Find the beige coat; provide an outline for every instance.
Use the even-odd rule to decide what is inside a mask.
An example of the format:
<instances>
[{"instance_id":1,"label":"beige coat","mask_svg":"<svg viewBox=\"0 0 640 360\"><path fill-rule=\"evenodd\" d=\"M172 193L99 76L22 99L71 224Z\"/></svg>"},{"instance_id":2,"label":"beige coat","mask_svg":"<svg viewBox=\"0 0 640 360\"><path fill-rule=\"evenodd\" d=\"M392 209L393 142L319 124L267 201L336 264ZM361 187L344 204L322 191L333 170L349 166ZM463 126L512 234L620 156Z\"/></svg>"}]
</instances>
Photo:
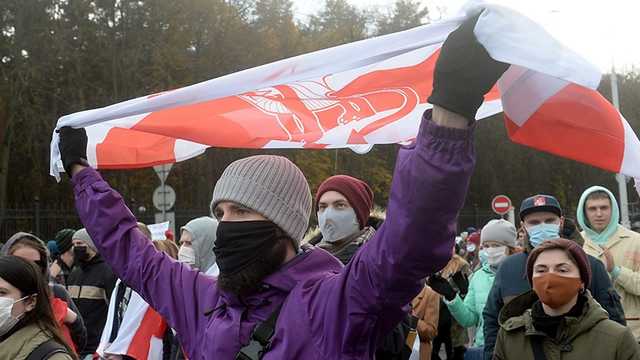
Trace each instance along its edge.
<instances>
[{"instance_id":1,"label":"beige coat","mask_svg":"<svg viewBox=\"0 0 640 360\"><path fill-rule=\"evenodd\" d=\"M38 346L52 338L45 334L37 325L33 324L25 327L17 331L8 338L0 343L0 360L25 360ZM50 357L49 360L73 360L73 358L67 354L58 353Z\"/></svg>"},{"instance_id":2,"label":"beige coat","mask_svg":"<svg viewBox=\"0 0 640 360\"><path fill-rule=\"evenodd\" d=\"M627 320L627 324L632 331L636 339L640 340L640 234L627 229L618 225L618 230L608 240L605 247L610 249L615 265L620 266L621 272L614 281L614 285L618 293L621 297L621 301ZM603 248L595 243L583 232L582 235L585 238L584 249L586 253L600 259L606 265L606 261Z\"/></svg>"},{"instance_id":3,"label":"beige coat","mask_svg":"<svg viewBox=\"0 0 640 360\"><path fill-rule=\"evenodd\" d=\"M439 316L440 296L428 286L425 286L418 296L412 301L413 315L418 318L417 330L420 341L420 360L430 360L432 351L432 342L437 334Z\"/></svg>"}]
</instances>

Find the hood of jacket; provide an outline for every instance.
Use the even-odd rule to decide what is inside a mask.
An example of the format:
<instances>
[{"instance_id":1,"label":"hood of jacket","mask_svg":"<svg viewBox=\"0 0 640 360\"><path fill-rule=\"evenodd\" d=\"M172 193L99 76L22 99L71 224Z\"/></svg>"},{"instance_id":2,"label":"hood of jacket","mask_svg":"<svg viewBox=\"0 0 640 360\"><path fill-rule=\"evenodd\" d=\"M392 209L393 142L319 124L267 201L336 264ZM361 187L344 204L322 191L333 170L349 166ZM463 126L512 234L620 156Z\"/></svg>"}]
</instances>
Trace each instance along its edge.
<instances>
[{"instance_id":1,"label":"hood of jacket","mask_svg":"<svg viewBox=\"0 0 640 360\"><path fill-rule=\"evenodd\" d=\"M531 312L532 305L539 300L535 292L532 290L513 299L504 306L499 315L499 323L501 327L507 331L514 331L524 328L525 335L537 335L542 334L534 328ZM582 296L586 296L587 298L581 317L566 317L564 323L557 333L565 332L568 342L581 334L590 330L600 322L608 319L608 314L593 298L587 290Z\"/></svg>"},{"instance_id":2,"label":"hood of jacket","mask_svg":"<svg viewBox=\"0 0 640 360\"><path fill-rule=\"evenodd\" d=\"M620 218L618 204L614 195L606 188L599 186L592 186L582 193L577 209L577 220L579 224L584 230L587 236L594 242L599 245L604 245L607 241L617 230ZM604 230L600 234L592 229L585 214L585 205L587 197L597 191L602 191L608 194L611 204L612 213L610 222Z\"/></svg>"},{"instance_id":3,"label":"hood of jacket","mask_svg":"<svg viewBox=\"0 0 640 360\"><path fill-rule=\"evenodd\" d=\"M41 243L44 247L47 255L45 259L40 259L46 261L46 268L48 273L49 265L49 253L48 248L45 243L41 239L34 235L30 233L24 232L17 232L9 238L5 244L4 244L0 250L0 255L9 255L9 251L14 244L20 239L27 237L37 241Z\"/></svg>"},{"instance_id":4,"label":"hood of jacket","mask_svg":"<svg viewBox=\"0 0 640 360\"><path fill-rule=\"evenodd\" d=\"M192 235L192 244L195 255L195 266L203 272L208 270L214 264L216 259L213 251L218 223L215 219L206 216L191 220L180 229L182 230L186 230Z\"/></svg>"}]
</instances>

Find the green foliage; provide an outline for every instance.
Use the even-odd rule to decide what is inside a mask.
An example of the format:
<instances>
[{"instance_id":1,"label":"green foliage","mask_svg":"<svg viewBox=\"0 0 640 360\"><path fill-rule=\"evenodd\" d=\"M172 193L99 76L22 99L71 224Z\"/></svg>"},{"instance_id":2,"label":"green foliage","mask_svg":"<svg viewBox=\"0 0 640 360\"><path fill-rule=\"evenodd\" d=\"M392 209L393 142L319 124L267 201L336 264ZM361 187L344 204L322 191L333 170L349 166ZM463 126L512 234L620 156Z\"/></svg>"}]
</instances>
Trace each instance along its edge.
<instances>
[{"instance_id":1,"label":"green foliage","mask_svg":"<svg viewBox=\"0 0 640 360\"><path fill-rule=\"evenodd\" d=\"M351 5L345 0L326 0L325 8L317 15L311 16L306 32L313 44L319 48L325 48L364 39L367 35L367 25L370 20L370 16L366 12L362 11Z\"/></svg>"},{"instance_id":2,"label":"green foliage","mask_svg":"<svg viewBox=\"0 0 640 360\"><path fill-rule=\"evenodd\" d=\"M419 1L411 0L397 0L392 11L388 14L381 14L376 20L376 31L377 35L382 35L399 31L405 30L424 24L426 19L428 18L429 12L427 8L421 6Z\"/></svg>"}]
</instances>

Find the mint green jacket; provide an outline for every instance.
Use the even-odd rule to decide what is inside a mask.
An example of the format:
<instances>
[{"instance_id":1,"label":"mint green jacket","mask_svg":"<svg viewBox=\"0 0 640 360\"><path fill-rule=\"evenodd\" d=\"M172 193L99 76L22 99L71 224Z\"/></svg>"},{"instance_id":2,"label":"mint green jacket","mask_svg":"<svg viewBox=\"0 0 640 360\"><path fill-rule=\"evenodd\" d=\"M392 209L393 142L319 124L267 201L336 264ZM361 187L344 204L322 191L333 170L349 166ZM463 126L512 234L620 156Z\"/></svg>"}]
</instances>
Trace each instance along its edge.
<instances>
[{"instance_id":1,"label":"mint green jacket","mask_svg":"<svg viewBox=\"0 0 640 360\"><path fill-rule=\"evenodd\" d=\"M458 323L464 327L476 327L476 333L474 346L479 347L484 346L483 322L483 317L482 313L495 278L495 273L487 263L481 268L475 271L470 280L468 292L464 300L458 295L450 302L445 300L449 310Z\"/></svg>"}]
</instances>

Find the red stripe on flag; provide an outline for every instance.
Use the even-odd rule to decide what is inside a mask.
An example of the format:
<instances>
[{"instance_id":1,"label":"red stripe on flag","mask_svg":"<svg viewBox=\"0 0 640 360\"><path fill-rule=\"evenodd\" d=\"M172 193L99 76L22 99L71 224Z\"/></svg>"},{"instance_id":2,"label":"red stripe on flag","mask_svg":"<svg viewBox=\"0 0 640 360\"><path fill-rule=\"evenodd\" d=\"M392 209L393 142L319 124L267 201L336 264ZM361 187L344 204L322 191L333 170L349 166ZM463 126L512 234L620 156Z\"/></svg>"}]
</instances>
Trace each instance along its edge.
<instances>
[{"instance_id":1,"label":"red stripe on flag","mask_svg":"<svg viewBox=\"0 0 640 360\"><path fill-rule=\"evenodd\" d=\"M121 128L111 128L102 142L96 145L96 155L98 168L103 169L114 169L147 167L176 161L174 152L175 142L174 138Z\"/></svg>"},{"instance_id":2,"label":"red stripe on flag","mask_svg":"<svg viewBox=\"0 0 640 360\"><path fill-rule=\"evenodd\" d=\"M390 114L367 125L359 134L363 136L410 113L418 103L424 103L431 92L434 66L440 51L436 51L420 63L412 66L370 72L360 76L340 89L332 89L324 80L316 81L314 90L309 87L311 82L301 82L285 85L279 85L267 90L260 89L237 96L227 97L190 105L157 111L150 114L135 125L134 129L183 139L218 147L253 148L263 148L270 140L293 141L305 141L307 147L319 147L313 143L320 138L323 132L352 121L359 121L386 111ZM304 89L317 91L321 89L322 94L306 98L297 94Z\"/></svg>"},{"instance_id":3,"label":"red stripe on flag","mask_svg":"<svg viewBox=\"0 0 640 360\"><path fill-rule=\"evenodd\" d=\"M162 339L167 328L167 324L159 314L151 308L149 306L131 342L127 351L127 355L137 359L148 359L151 343L151 338L154 337Z\"/></svg>"},{"instance_id":4,"label":"red stripe on flag","mask_svg":"<svg viewBox=\"0 0 640 360\"><path fill-rule=\"evenodd\" d=\"M498 87L497 82L490 90L487 94L484 95L484 101L486 102L500 99L501 97Z\"/></svg>"},{"instance_id":5,"label":"red stripe on flag","mask_svg":"<svg viewBox=\"0 0 640 360\"><path fill-rule=\"evenodd\" d=\"M551 97L527 119L523 126L519 127L505 114L505 125L512 141L557 155L588 164L614 172L619 172L624 153L624 129L619 114L611 104L596 91L574 84L570 84Z\"/></svg>"}]
</instances>

